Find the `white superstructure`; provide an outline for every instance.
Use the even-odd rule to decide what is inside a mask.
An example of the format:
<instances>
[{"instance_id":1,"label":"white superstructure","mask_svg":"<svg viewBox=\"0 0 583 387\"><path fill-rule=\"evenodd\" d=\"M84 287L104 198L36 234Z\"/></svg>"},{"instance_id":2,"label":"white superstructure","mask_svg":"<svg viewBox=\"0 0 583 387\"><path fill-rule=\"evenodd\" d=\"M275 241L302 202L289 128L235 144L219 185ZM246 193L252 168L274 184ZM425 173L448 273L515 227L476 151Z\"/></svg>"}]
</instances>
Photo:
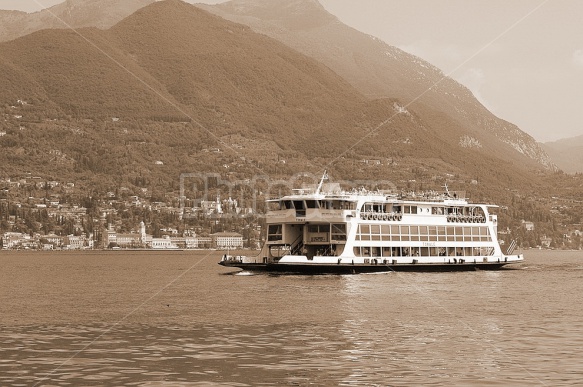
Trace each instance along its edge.
<instances>
[{"instance_id":1,"label":"white superstructure","mask_svg":"<svg viewBox=\"0 0 583 387\"><path fill-rule=\"evenodd\" d=\"M466 266L478 268L497 268L505 264L523 261L523 256L506 254L501 250L497 238L497 216L489 212L491 205L470 203L457 193L396 195L362 190L347 192L341 191L338 186L321 184L317 188L297 190L294 194L268 201L269 209L266 220L267 228L266 242L259 258L231 257L224 256L223 261L236 261L224 266L245 267L245 263L261 265L256 269L271 265L270 270L285 270L285 265L304 272L317 267L319 271L342 271L345 266L351 267L348 271L376 271L409 268L448 270L456 270Z\"/></svg>"}]
</instances>

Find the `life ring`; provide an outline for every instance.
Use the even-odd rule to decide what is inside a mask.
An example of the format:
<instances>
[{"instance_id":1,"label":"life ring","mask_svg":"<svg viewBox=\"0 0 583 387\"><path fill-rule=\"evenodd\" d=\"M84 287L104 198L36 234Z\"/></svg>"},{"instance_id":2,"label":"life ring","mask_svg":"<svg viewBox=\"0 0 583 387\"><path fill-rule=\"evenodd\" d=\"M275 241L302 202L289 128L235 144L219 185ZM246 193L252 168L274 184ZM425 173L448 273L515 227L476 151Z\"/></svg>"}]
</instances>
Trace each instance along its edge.
<instances>
[{"instance_id":1,"label":"life ring","mask_svg":"<svg viewBox=\"0 0 583 387\"><path fill-rule=\"evenodd\" d=\"M398 221L402 220L402 216L400 213L398 216L397 214L397 219Z\"/></svg>"},{"instance_id":2,"label":"life ring","mask_svg":"<svg viewBox=\"0 0 583 387\"><path fill-rule=\"evenodd\" d=\"M378 213L374 213L373 216L373 220L378 220Z\"/></svg>"},{"instance_id":3,"label":"life ring","mask_svg":"<svg viewBox=\"0 0 583 387\"><path fill-rule=\"evenodd\" d=\"M481 219L481 223L485 223L486 222L486 218L485 217L481 217L480 221Z\"/></svg>"},{"instance_id":4,"label":"life ring","mask_svg":"<svg viewBox=\"0 0 583 387\"><path fill-rule=\"evenodd\" d=\"M382 216L382 220L385 221L388 219L388 216L385 212Z\"/></svg>"}]
</instances>

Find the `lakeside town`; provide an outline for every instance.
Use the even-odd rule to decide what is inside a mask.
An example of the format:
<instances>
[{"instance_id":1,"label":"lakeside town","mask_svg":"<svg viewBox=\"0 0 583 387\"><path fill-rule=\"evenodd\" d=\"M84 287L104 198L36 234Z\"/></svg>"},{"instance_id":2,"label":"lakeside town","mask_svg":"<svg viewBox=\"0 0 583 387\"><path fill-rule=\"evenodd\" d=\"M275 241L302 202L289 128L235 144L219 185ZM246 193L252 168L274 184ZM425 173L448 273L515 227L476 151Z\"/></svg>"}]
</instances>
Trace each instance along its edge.
<instances>
[{"instance_id":1,"label":"lakeside town","mask_svg":"<svg viewBox=\"0 0 583 387\"><path fill-rule=\"evenodd\" d=\"M18 179L0 178L0 247L5 250L71 250L94 249L222 249L257 248L260 244L261 227L253 215L253 209L240 207L237 201L230 198L222 199L218 196L213 200L199 200L196 206L183 207L177 194L164 194L164 198L156 198L146 189L133 189L121 187L114 192L106 192L103 197L83 196L80 189L73 183L49 181L31 175ZM243 234L234 230L243 230Z\"/></svg>"},{"instance_id":2,"label":"lakeside town","mask_svg":"<svg viewBox=\"0 0 583 387\"><path fill-rule=\"evenodd\" d=\"M17 178L0 178L0 247L4 250L70 250L93 249L223 249L258 248L262 245L261 234L263 222L258 210L251 205L243 206L244 199L237 200L230 197L221 197L219 191L213 191L214 200L184 200L179 191L160 194L138 186L126 187L122 186L111 191L86 195L86 188L78 187L75 183L46 180L30 174ZM510 219L505 212L508 208L502 205L499 228L500 245L517 238L523 248L581 249L583 239L580 223L568 224L568 219L562 214L572 214L574 209L580 210L581 204L552 197L550 202L537 204L538 209L530 211L533 219ZM553 218L544 215L540 209L546 205ZM521 207L526 201L520 199ZM552 234L552 228L559 230Z\"/></svg>"}]
</instances>

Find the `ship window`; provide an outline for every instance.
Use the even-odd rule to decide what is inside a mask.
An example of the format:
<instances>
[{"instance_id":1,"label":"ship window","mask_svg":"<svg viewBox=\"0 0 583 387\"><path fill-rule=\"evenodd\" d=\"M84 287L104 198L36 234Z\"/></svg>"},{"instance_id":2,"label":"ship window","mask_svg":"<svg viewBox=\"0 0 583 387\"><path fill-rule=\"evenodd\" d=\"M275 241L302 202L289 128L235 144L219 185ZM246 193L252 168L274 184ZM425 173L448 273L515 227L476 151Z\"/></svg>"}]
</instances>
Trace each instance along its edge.
<instances>
[{"instance_id":1,"label":"ship window","mask_svg":"<svg viewBox=\"0 0 583 387\"><path fill-rule=\"evenodd\" d=\"M292 202L288 200L284 200L286 201L282 201L282 209L292 209L293 207Z\"/></svg>"},{"instance_id":2,"label":"ship window","mask_svg":"<svg viewBox=\"0 0 583 387\"><path fill-rule=\"evenodd\" d=\"M267 202L268 210L271 211L276 211L281 209L282 203L280 202Z\"/></svg>"},{"instance_id":3,"label":"ship window","mask_svg":"<svg viewBox=\"0 0 583 387\"><path fill-rule=\"evenodd\" d=\"M401 226L401 240L404 241L409 241L410 239L409 226Z\"/></svg>"},{"instance_id":4,"label":"ship window","mask_svg":"<svg viewBox=\"0 0 583 387\"><path fill-rule=\"evenodd\" d=\"M446 226L446 231L447 235L446 240L449 241L453 241L455 240L454 227L448 226L447 228Z\"/></svg>"},{"instance_id":5,"label":"ship window","mask_svg":"<svg viewBox=\"0 0 583 387\"><path fill-rule=\"evenodd\" d=\"M437 227L435 226L430 226L428 227L429 235L429 241L437 241Z\"/></svg>"},{"instance_id":6,"label":"ship window","mask_svg":"<svg viewBox=\"0 0 583 387\"><path fill-rule=\"evenodd\" d=\"M444 212L444 208L442 207L432 207L432 214L437 215L442 215Z\"/></svg>"},{"instance_id":7,"label":"ship window","mask_svg":"<svg viewBox=\"0 0 583 387\"><path fill-rule=\"evenodd\" d=\"M369 234L370 232L370 225L362 224L360 226L360 230L362 234Z\"/></svg>"},{"instance_id":8,"label":"ship window","mask_svg":"<svg viewBox=\"0 0 583 387\"><path fill-rule=\"evenodd\" d=\"M419 226L419 233L421 236L425 236L429 235L429 230L428 226Z\"/></svg>"},{"instance_id":9,"label":"ship window","mask_svg":"<svg viewBox=\"0 0 583 387\"><path fill-rule=\"evenodd\" d=\"M275 224L273 225L269 225L268 228L268 239L269 241L273 241L282 240L282 225L280 224Z\"/></svg>"},{"instance_id":10,"label":"ship window","mask_svg":"<svg viewBox=\"0 0 583 387\"><path fill-rule=\"evenodd\" d=\"M319 208L318 201L314 200L306 200L306 207L310 209Z\"/></svg>"},{"instance_id":11,"label":"ship window","mask_svg":"<svg viewBox=\"0 0 583 387\"><path fill-rule=\"evenodd\" d=\"M331 235L332 240L341 241L345 241L346 239L346 224L332 224Z\"/></svg>"},{"instance_id":12,"label":"ship window","mask_svg":"<svg viewBox=\"0 0 583 387\"><path fill-rule=\"evenodd\" d=\"M326 224L319 224L321 225L316 224L312 224L308 226L308 232L313 233L326 233L330 231L330 225Z\"/></svg>"},{"instance_id":13,"label":"ship window","mask_svg":"<svg viewBox=\"0 0 583 387\"><path fill-rule=\"evenodd\" d=\"M472 228L470 227L465 227L463 228L464 234L464 241L471 241L472 239Z\"/></svg>"},{"instance_id":14,"label":"ship window","mask_svg":"<svg viewBox=\"0 0 583 387\"><path fill-rule=\"evenodd\" d=\"M419 226L410 226L410 231L411 241L419 241Z\"/></svg>"}]
</instances>

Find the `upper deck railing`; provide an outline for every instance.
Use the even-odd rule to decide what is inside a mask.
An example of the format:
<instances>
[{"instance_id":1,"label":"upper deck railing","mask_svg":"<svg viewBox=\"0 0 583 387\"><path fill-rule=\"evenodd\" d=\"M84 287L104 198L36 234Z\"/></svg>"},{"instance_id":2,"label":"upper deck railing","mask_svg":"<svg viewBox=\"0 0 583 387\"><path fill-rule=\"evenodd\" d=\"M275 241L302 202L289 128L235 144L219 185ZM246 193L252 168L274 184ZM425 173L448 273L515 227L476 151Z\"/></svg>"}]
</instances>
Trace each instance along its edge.
<instances>
[{"instance_id":1,"label":"upper deck railing","mask_svg":"<svg viewBox=\"0 0 583 387\"><path fill-rule=\"evenodd\" d=\"M349 199L357 200L362 197L366 197L371 199L395 201L399 200L406 201L431 202L453 202L466 203L465 191L456 191L448 193L439 193L434 191L420 192L407 192L395 193L391 191L381 190L370 191L364 188L348 190L338 190L328 191L322 190L318 193L313 187L294 189L291 194L282 196L271 196L267 200L272 201L289 198L310 198L321 199L326 198L332 199L336 198L341 199Z\"/></svg>"}]
</instances>

